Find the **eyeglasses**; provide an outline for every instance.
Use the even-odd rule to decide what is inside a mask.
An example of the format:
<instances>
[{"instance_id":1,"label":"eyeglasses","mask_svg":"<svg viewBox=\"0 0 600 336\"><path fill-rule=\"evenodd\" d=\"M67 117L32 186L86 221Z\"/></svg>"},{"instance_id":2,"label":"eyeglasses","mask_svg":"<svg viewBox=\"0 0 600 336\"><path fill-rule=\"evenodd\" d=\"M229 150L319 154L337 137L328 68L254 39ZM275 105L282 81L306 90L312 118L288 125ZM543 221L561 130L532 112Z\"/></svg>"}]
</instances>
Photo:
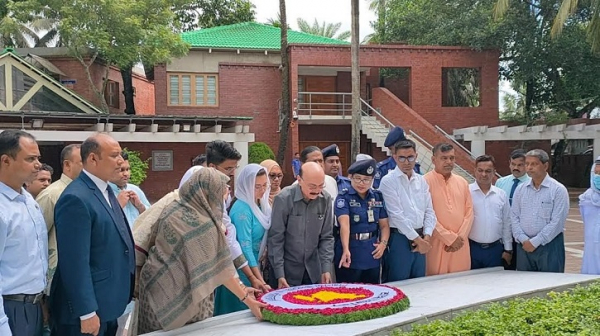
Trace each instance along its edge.
<instances>
[{"instance_id":1,"label":"eyeglasses","mask_svg":"<svg viewBox=\"0 0 600 336\"><path fill-rule=\"evenodd\" d=\"M262 190L266 190L268 186L268 184L266 183L261 185L256 185L254 186L255 190L259 191Z\"/></svg>"},{"instance_id":2,"label":"eyeglasses","mask_svg":"<svg viewBox=\"0 0 600 336\"><path fill-rule=\"evenodd\" d=\"M313 184L309 184L307 183L301 178L302 181L306 184L309 189L309 190L313 191L320 190L324 189L325 185L326 184L317 185Z\"/></svg>"},{"instance_id":3,"label":"eyeglasses","mask_svg":"<svg viewBox=\"0 0 600 336\"><path fill-rule=\"evenodd\" d=\"M273 180L277 179L281 179L280 180L283 178L283 174L269 174L269 178Z\"/></svg>"},{"instance_id":4,"label":"eyeglasses","mask_svg":"<svg viewBox=\"0 0 600 336\"><path fill-rule=\"evenodd\" d=\"M416 157L411 155L411 156L406 157L402 156L398 156L397 159L398 161L403 163L407 161L408 159L408 162L414 162L416 158Z\"/></svg>"},{"instance_id":5,"label":"eyeglasses","mask_svg":"<svg viewBox=\"0 0 600 336\"><path fill-rule=\"evenodd\" d=\"M222 166L217 165L218 168L223 172L227 174L229 174L233 172L240 167L239 166L239 165L234 167L226 168L220 167Z\"/></svg>"},{"instance_id":6,"label":"eyeglasses","mask_svg":"<svg viewBox=\"0 0 600 336\"><path fill-rule=\"evenodd\" d=\"M372 178L367 178L363 179L358 177L353 177L352 180L357 183L360 184L365 184L363 185L371 184L373 180Z\"/></svg>"}]
</instances>

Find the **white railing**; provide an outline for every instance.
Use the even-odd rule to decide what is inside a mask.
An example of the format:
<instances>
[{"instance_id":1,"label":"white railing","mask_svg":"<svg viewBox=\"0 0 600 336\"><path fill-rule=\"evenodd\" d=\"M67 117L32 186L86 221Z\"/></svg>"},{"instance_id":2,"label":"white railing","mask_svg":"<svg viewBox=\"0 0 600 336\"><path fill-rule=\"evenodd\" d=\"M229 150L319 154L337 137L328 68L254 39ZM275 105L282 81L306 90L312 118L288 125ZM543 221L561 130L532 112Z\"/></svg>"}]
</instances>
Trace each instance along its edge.
<instances>
[{"instance_id":1,"label":"white railing","mask_svg":"<svg viewBox=\"0 0 600 336\"><path fill-rule=\"evenodd\" d=\"M307 116L319 115L352 116L352 93L328 92L299 92L297 100L297 114Z\"/></svg>"}]
</instances>

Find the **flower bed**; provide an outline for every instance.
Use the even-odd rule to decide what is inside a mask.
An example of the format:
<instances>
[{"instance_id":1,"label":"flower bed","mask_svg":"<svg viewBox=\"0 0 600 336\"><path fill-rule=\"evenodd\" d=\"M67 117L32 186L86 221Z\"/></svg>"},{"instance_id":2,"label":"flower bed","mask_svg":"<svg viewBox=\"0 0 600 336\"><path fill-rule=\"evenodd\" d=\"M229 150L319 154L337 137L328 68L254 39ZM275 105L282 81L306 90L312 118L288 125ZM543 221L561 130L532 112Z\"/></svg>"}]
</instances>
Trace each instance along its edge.
<instances>
[{"instance_id":1,"label":"flower bed","mask_svg":"<svg viewBox=\"0 0 600 336\"><path fill-rule=\"evenodd\" d=\"M544 335L552 336L559 335L600 335L600 314L597 309L600 305L600 281L586 287L577 287L571 291L558 293L552 292L545 298L517 299L506 302L492 304L481 310L467 312L448 321L439 320L423 325L414 325L412 331L403 333L396 330L392 335L405 335L418 336L441 335Z\"/></svg>"},{"instance_id":2,"label":"flower bed","mask_svg":"<svg viewBox=\"0 0 600 336\"><path fill-rule=\"evenodd\" d=\"M397 313L408 308L409 301L402 291L394 287L380 285L354 284L330 284L326 285L311 285L282 289L264 294L260 300L268 305L263 311L264 320L279 324L294 325L313 325L347 323L377 318Z\"/></svg>"}]
</instances>

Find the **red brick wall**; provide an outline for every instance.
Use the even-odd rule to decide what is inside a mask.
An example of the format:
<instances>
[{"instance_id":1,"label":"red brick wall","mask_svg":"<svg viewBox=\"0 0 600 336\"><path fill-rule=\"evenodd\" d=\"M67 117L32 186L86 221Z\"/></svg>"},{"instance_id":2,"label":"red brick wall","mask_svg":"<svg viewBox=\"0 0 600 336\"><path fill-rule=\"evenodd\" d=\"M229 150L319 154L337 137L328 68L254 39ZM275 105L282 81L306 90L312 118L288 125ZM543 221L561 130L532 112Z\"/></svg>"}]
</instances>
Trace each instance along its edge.
<instances>
[{"instance_id":1,"label":"red brick wall","mask_svg":"<svg viewBox=\"0 0 600 336\"><path fill-rule=\"evenodd\" d=\"M498 120L498 72L499 52L494 50L474 51L466 48L452 47L405 46L362 46L360 54L360 65L366 67L411 67L411 89L409 99L411 107L432 124L440 126L450 134L453 129L477 125L485 125L492 121ZM468 67L481 69L481 106L476 108L452 107L442 107L442 67ZM291 77L293 82L298 66L350 66L351 58L349 47L313 46L294 45L290 47L291 53ZM297 87L292 84L292 97L297 96ZM369 82L373 87L376 78L372 78Z\"/></svg>"},{"instance_id":2,"label":"red brick wall","mask_svg":"<svg viewBox=\"0 0 600 336\"><path fill-rule=\"evenodd\" d=\"M122 142L120 147L141 152L142 159L147 159L152 157L152 150L173 150L173 171L152 171L152 164L151 160L148 161L149 167L146 180L142 183L140 187L151 202L156 202L165 195L178 187L180 181L184 174L191 166L191 160L199 154L205 152L206 143L134 143Z\"/></svg>"},{"instance_id":3,"label":"red brick wall","mask_svg":"<svg viewBox=\"0 0 600 336\"><path fill-rule=\"evenodd\" d=\"M551 150L551 145L550 141L486 141L486 154L494 156L496 163L496 171L503 176L510 174L509 161L510 154L514 149L522 148L526 150L539 149L545 150L550 156ZM551 161L549 167L549 173L551 170ZM471 142L467 142L468 145Z\"/></svg>"},{"instance_id":4,"label":"red brick wall","mask_svg":"<svg viewBox=\"0 0 600 336\"><path fill-rule=\"evenodd\" d=\"M214 116L246 116L255 118L250 122L250 132L255 133L255 141L267 143L276 154L279 142L278 123L278 101L281 96L281 76L277 66L271 65L253 65L221 64L219 68L218 86L219 94L219 107L184 107L168 106L167 73L164 65L155 66L156 106L156 115L191 115Z\"/></svg>"},{"instance_id":5,"label":"red brick wall","mask_svg":"<svg viewBox=\"0 0 600 336\"><path fill-rule=\"evenodd\" d=\"M87 75L82 65L76 60L69 58L49 58L49 60L63 72L67 75L60 80L68 79L77 81L75 84L67 87L75 92L92 104L100 108L100 101L92 89L88 80ZM136 107L136 113L142 115L154 115L154 84L139 76L133 75L133 85L136 89L136 95L134 98L134 103ZM101 86L105 71L104 65L94 64L90 69L91 76L97 88ZM108 78L119 83L119 91L123 91L123 82L119 70L113 67L110 68ZM125 108L125 103L124 96L120 93L119 108L110 108L110 113L122 114Z\"/></svg>"}]
</instances>

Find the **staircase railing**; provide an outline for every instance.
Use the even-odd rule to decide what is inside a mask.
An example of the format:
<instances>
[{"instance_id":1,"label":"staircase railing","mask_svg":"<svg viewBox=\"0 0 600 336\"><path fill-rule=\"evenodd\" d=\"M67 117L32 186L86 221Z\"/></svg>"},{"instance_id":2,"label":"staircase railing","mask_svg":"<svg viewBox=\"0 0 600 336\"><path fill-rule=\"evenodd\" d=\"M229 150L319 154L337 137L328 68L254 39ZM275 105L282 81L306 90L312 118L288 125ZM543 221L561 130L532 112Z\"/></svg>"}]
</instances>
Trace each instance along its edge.
<instances>
[{"instance_id":1,"label":"staircase railing","mask_svg":"<svg viewBox=\"0 0 600 336\"><path fill-rule=\"evenodd\" d=\"M367 102L363 99L361 98L360 100L362 105L366 107L368 111L365 111L365 110L361 108L361 113L362 111L363 115L369 116L370 115L369 111L375 114L382 120L386 123L388 128L393 128L395 125L382 115L379 111L374 108Z\"/></svg>"}]
</instances>

